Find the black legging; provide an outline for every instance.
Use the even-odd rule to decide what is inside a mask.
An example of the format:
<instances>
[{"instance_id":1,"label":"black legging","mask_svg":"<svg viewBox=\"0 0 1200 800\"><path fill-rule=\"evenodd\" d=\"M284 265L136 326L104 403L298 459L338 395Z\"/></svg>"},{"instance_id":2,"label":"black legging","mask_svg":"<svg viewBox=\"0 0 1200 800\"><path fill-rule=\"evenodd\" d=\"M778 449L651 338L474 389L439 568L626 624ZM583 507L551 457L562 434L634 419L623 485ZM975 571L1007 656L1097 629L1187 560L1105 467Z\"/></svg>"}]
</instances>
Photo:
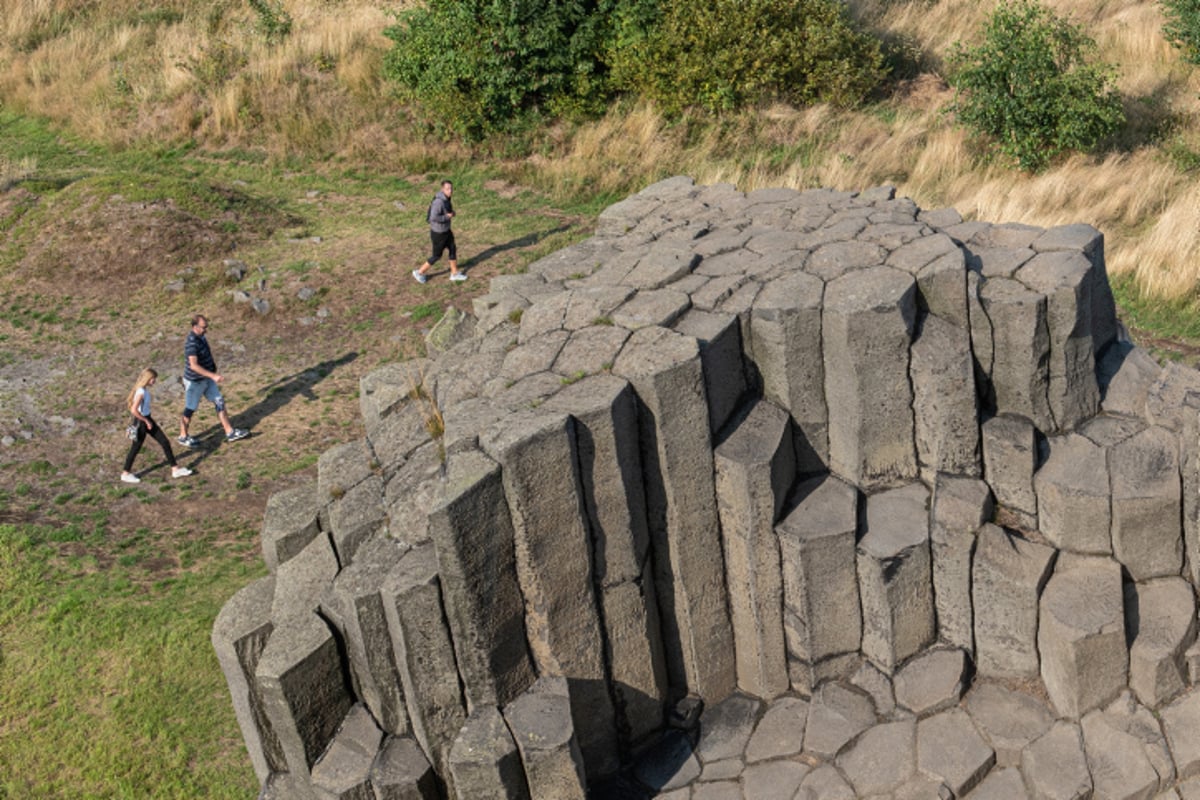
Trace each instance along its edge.
<instances>
[{"instance_id":1,"label":"black legging","mask_svg":"<svg viewBox=\"0 0 1200 800\"><path fill-rule=\"evenodd\" d=\"M175 467L177 463L168 438L159 424L149 417L154 429L148 431L145 421L137 420L137 428L136 437L131 443L124 465L124 471L130 472L135 459L141 448L148 432L160 445L170 466Z\"/></svg>"}]
</instances>

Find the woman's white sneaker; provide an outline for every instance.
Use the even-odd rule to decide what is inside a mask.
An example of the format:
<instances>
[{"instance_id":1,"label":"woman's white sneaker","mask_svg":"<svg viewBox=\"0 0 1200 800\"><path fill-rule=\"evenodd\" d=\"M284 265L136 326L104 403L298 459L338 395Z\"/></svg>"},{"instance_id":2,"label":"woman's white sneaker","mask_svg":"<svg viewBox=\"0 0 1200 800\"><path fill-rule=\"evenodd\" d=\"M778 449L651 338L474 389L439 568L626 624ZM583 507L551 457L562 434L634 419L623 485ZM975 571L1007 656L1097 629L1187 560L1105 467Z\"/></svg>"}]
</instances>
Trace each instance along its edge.
<instances>
[{"instance_id":1,"label":"woman's white sneaker","mask_svg":"<svg viewBox=\"0 0 1200 800\"><path fill-rule=\"evenodd\" d=\"M172 478L180 478L192 475L193 471L186 467L180 466L172 468Z\"/></svg>"},{"instance_id":2,"label":"woman's white sneaker","mask_svg":"<svg viewBox=\"0 0 1200 800\"><path fill-rule=\"evenodd\" d=\"M121 481L127 483L135 484L140 483L140 478L136 475L132 473L128 472L122 472L121 477Z\"/></svg>"}]
</instances>

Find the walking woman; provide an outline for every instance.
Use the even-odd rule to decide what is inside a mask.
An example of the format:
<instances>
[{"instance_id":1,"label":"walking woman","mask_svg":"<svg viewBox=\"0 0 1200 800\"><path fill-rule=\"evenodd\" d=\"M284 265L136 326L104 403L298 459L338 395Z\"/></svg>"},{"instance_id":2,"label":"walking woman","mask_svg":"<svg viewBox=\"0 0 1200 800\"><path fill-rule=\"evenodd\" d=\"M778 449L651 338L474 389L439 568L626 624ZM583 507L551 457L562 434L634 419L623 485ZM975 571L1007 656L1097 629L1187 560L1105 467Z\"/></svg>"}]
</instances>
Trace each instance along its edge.
<instances>
[{"instance_id":1,"label":"walking woman","mask_svg":"<svg viewBox=\"0 0 1200 800\"><path fill-rule=\"evenodd\" d=\"M131 471L136 457L148 433L159 443L171 468L172 478L179 478L194 474L186 467L178 465L168 438L151 416L151 400L150 387L156 383L157 373L153 368L146 368L139 375L127 399L127 406L130 412L137 420L136 437L132 442L125 460L121 480L127 483L140 483L139 477Z\"/></svg>"}]
</instances>

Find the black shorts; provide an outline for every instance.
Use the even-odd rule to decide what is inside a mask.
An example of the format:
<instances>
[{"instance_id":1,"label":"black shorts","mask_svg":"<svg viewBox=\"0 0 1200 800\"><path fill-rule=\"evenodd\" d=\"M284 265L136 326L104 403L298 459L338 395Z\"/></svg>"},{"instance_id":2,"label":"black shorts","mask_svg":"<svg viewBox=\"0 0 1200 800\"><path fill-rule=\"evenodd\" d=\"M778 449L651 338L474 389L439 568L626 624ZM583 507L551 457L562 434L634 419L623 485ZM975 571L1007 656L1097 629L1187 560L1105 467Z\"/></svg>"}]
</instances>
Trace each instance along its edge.
<instances>
[{"instance_id":1,"label":"black shorts","mask_svg":"<svg viewBox=\"0 0 1200 800\"><path fill-rule=\"evenodd\" d=\"M437 262L440 258L443 252L448 250L448 257L450 261L457 261L456 246L453 231L440 232L430 231L431 245L431 254L428 261L431 265Z\"/></svg>"}]
</instances>

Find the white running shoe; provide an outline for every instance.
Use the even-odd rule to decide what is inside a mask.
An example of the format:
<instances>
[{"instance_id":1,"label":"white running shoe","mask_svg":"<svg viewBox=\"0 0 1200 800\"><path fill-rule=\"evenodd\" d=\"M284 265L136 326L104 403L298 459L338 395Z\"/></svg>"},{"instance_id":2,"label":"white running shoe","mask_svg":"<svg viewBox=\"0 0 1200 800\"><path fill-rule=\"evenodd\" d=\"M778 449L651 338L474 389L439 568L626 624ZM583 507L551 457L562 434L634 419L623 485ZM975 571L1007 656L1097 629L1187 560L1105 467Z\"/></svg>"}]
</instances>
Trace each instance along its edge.
<instances>
[{"instance_id":1,"label":"white running shoe","mask_svg":"<svg viewBox=\"0 0 1200 800\"><path fill-rule=\"evenodd\" d=\"M128 472L122 472L121 477L121 481L126 483L135 484L140 483L140 478L136 475L132 473Z\"/></svg>"},{"instance_id":2,"label":"white running shoe","mask_svg":"<svg viewBox=\"0 0 1200 800\"><path fill-rule=\"evenodd\" d=\"M427 277L418 270L414 270L412 273L413 278L419 283L423 284L427 282Z\"/></svg>"},{"instance_id":3,"label":"white running shoe","mask_svg":"<svg viewBox=\"0 0 1200 800\"><path fill-rule=\"evenodd\" d=\"M180 478L189 476L193 474L193 471L186 467L182 466L172 467L172 478Z\"/></svg>"},{"instance_id":4,"label":"white running shoe","mask_svg":"<svg viewBox=\"0 0 1200 800\"><path fill-rule=\"evenodd\" d=\"M460 272L452 274L450 277L450 281L455 282L467 281L467 276L465 272Z\"/></svg>"}]
</instances>

